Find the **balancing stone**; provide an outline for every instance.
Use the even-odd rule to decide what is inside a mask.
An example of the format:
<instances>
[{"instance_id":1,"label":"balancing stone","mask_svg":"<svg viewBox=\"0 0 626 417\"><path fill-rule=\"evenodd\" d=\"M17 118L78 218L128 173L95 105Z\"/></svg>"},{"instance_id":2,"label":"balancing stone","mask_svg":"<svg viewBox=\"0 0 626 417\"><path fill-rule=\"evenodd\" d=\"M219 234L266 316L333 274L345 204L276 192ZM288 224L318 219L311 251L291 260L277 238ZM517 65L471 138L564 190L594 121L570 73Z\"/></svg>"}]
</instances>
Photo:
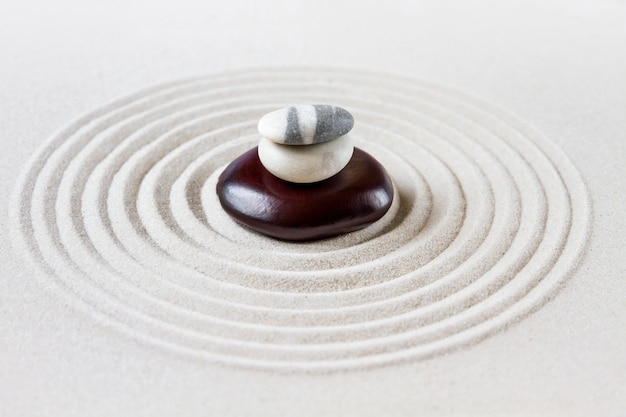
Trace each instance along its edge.
<instances>
[{"instance_id":1,"label":"balancing stone","mask_svg":"<svg viewBox=\"0 0 626 417\"><path fill-rule=\"evenodd\" d=\"M222 173L217 184L217 193L222 207L233 219L250 228L264 234L280 239L294 241L303 241L330 237L360 229L378 220L388 211L393 199L393 188L391 180L382 166L369 154L355 147L351 158L346 167L335 175L325 180L308 184L296 184L282 180L265 169L259 158L257 148L253 148L232 162Z\"/></svg>"},{"instance_id":2,"label":"balancing stone","mask_svg":"<svg viewBox=\"0 0 626 417\"><path fill-rule=\"evenodd\" d=\"M258 147L258 154L261 162L266 169L281 179L295 183L311 183L324 180L340 172L348 163L352 156L354 147L348 134L332 141L305 146L291 146L278 144L264 138L260 140Z\"/></svg>"},{"instance_id":3,"label":"balancing stone","mask_svg":"<svg viewBox=\"0 0 626 417\"><path fill-rule=\"evenodd\" d=\"M340 107L329 105L301 105L284 108L267 114L258 121L258 131L261 136L279 144L294 145L307 145L330 141L346 134L351 130L354 124L353 116L346 110Z\"/></svg>"}]
</instances>

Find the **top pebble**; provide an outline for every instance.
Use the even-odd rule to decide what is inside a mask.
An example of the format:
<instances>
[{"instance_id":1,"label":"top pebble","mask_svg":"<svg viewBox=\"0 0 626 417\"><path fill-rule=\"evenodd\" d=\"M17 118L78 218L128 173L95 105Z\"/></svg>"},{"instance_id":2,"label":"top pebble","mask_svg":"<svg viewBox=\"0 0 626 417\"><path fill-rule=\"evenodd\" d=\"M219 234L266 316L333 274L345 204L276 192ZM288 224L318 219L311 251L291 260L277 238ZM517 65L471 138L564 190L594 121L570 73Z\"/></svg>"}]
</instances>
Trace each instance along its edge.
<instances>
[{"instance_id":1,"label":"top pebble","mask_svg":"<svg viewBox=\"0 0 626 417\"><path fill-rule=\"evenodd\" d=\"M284 108L267 114L261 118L258 124L258 131L263 137L279 144L292 145L307 145L330 141L346 134L351 130L354 124L354 118L348 111L340 107L329 105L298 105Z\"/></svg>"}]
</instances>

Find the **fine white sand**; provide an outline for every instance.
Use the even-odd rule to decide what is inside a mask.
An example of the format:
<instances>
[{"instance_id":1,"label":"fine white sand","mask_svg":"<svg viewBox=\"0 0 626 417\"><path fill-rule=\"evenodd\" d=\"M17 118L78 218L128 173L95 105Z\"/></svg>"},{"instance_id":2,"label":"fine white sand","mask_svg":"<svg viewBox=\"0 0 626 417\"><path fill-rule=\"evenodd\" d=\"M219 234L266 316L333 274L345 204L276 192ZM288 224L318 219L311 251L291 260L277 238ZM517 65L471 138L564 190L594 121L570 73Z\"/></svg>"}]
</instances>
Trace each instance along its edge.
<instances>
[{"instance_id":1,"label":"fine white sand","mask_svg":"<svg viewBox=\"0 0 626 417\"><path fill-rule=\"evenodd\" d=\"M445 35L438 30L449 21L481 21L478 11L459 4L406 10L397 5L384 24L407 32L384 32L385 44L370 44L366 32L340 33L355 47L349 60L331 31L303 50L293 41L281 46L290 59L273 59L279 28L266 28L262 9L228 10L208 29L189 11L131 9L120 32L98 32L120 20L115 6L94 16L61 13L81 6L67 4L51 13L65 16L73 35L57 34L56 51L80 69L46 61L47 43L2 44L6 51L36 51L28 63L17 60L2 70L7 123L0 140L5 198L2 234L0 301L2 320L0 399L9 414L226 415L345 415L484 414L612 415L625 407L626 335L623 274L625 179L624 120L626 60L611 48L626 41L626 31L615 16L626 16L626 8L604 3L567 6L557 3L489 9L492 34L471 25ZM219 173L230 160L257 143L256 122L267 111L291 104L327 102L349 109L355 117L354 144L380 159L394 180L397 195L390 213L369 228L336 238L304 244L285 243L254 234L234 223L220 208L214 190ZM261 37L258 51L244 48L250 38L223 43L209 34L233 34L232 23L245 23L236 34ZM215 49L207 53L225 60L211 63L196 56L200 46ZM321 10L285 11L282 16L326 16ZM438 57L430 63L405 55L409 50ZM70 45L85 52L88 62L78 62ZM104 62L115 62L117 70L108 73L98 68ZM77 33L91 33L82 44L73 43ZM563 20L556 24L547 17L558 9ZM15 22L6 29L18 35L24 28ZM485 45L468 52L462 41ZM49 23L41 10L42 36ZM63 76L79 73L73 81L58 82ZM386 48L399 39L403 51ZM373 8L363 12L370 20L378 14ZM407 12L424 26L405 21ZM161 34L161 24L177 30ZM153 61L170 53L166 64Z\"/></svg>"}]
</instances>

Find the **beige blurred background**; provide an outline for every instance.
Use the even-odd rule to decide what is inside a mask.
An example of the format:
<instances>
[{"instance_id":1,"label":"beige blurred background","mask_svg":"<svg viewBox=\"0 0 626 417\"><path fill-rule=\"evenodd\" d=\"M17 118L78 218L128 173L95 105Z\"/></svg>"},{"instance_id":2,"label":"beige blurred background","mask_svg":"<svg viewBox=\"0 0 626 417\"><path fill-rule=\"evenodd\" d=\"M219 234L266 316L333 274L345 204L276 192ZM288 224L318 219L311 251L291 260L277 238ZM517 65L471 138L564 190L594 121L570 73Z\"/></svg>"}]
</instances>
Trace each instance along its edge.
<instances>
[{"instance_id":1,"label":"beige blurred background","mask_svg":"<svg viewBox=\"0 0 626 417\"><path fill-rule=\"evenodd\" d=\"M135 1L85 2L5 2L0 5L0 181L2 194L0 228L0 416L104 415L299 415L559 415L621 415L626 409L626 125L626 3L618 1L334 1L297 2ZM392 72L456 87L501 106L542 131L565 151L586 180L594 210L591 240L583 264L553 301L513 327L471 347L426 361L368 371L322 375L277 375L200 362L152 349L81 314L40 287L12 250L6 223L7 200L22 166L47 137L77 116L120 96L162 81L235 68L287 65L324 65Z\"/></svg>"}]
</instances>

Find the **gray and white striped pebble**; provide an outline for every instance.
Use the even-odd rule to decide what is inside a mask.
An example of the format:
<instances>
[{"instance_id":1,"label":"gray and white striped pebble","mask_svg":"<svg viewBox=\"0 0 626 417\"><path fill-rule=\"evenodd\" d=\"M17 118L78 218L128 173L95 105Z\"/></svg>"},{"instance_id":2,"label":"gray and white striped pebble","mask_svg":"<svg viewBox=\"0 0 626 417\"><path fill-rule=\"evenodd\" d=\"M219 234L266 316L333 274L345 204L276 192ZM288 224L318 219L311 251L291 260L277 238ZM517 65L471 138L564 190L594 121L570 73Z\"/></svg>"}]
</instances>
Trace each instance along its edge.
<instances>
[{"instance_id":1,"label":"gray and white striped pebble","mask_svg":"<svg viewBox=\"0 0 626 417\"><path fill-rule=\"evenodd\" d=\"M298 105L284 108L267 114L261 118L258 124L258 130L261 136L279 144L296 145L307 145L330 141L346 134L351 130L354 124L353 116L346 110L338 106L326 105Z\"/></svg>"},{"instance_id":2,"label":"gray and white striped pebble","mask_svg":"<svg viewBox=\"0 0 626 417\"><path fill-rule=\"evenodd\" d=\"M258 144L258 156L263 166L274 175L284 180L295 183L311 183L324 180L340 172L348 163L352 156L354 148L352 140L348 134L331 141L315 144L308 146L289 146L276 143L264 138Z\"/></svg>"}]
</instances>

